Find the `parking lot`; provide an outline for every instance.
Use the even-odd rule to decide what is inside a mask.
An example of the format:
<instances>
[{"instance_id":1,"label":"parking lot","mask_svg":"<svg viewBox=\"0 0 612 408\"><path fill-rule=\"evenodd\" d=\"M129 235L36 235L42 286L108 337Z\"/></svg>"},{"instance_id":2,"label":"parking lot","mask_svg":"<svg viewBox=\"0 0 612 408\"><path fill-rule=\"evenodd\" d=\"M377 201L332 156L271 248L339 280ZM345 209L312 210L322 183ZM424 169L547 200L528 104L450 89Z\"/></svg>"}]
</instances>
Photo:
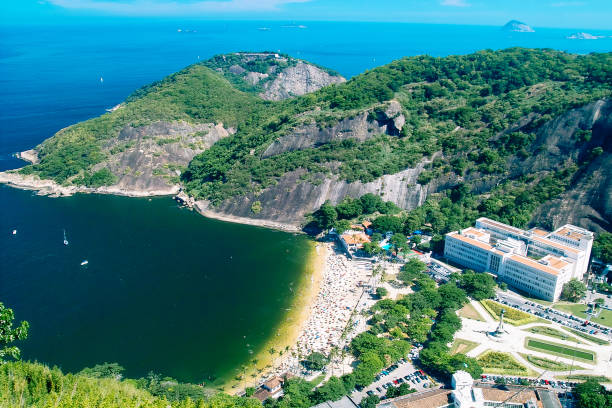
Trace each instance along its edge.
<instances>
[{"instance_id":1,"label":"parking lot","mask_svg":"<svg viewBox=\"0 0 612 408\"><path fill-rule=\"evenodd\" d=\"M561 311L541 305L541 304L529 301L523 298L500 291L498 291L495 300L501 303L520 310L557 323L562 325L582 332L588 334L599 336L608 339L612 339L612 334L607 327L592 323L584 324L587 322L583 319Z\"/></svg>"},{"instance_id":2,"label":"parking lot","mask_svg":"<svg viewBox=\"0 0 612 408\"><path fill-rule=\"evenodd\" d=\"M413 366L411 359L405 359L387 368L377 375L376 380L370 385L360 391L356 391L351 394L351 398L355 401L360 401L368 395L373 394L378 396L384 400L389 386L398 387L405 382L411 389L415 389L418 392L433 388L439 388L440 385L434 383L426 374Z\"/></svg>"}]
</instances>

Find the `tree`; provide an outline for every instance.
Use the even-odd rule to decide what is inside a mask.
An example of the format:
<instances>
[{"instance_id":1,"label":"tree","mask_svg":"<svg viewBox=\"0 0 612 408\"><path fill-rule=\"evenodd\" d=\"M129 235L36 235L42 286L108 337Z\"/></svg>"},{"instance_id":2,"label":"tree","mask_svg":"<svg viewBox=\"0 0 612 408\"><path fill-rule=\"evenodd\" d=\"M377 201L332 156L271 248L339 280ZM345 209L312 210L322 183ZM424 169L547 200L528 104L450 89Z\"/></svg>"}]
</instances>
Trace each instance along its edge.
<instances>
[{"instance_id":1,"label":"tree","mask_svg":"<svg viewBox=\"0 0 612 408\"><path fill-rule=\"evenodd\" d=\"M441 307L444 308L460 309L468 300L465 291L458 287L452 282L450 282L440 286L438 291L441 296L442 300Z\"/></svg>"},{"instance_id":2,"label":"tree","mask_svg":"<svg viewBox=\"0 0 612 408\"><path fill-rule=\"evenodd\" d=\"M491 298L495 296L495 282L492 276L486 273L475 273L474 271L468 269L464 273L460 275L457 282L459 287L465 290L468 295L469 296L476 300L481 300Z\"/></svg>"},{"instance_id":3,"label":"tree","mask_svg":"<svg viewBox=\"0 0 612 408\"><path fill-rule=\"evenodd\" d=\"M245 391L245 395L246 397L250 397L254 395L255 391L255 388L253 387L246 387Z\"/></svg>"},{"instance_id":4,"label":"tree","mask_svg":"<svg viewBox=\"0 0 612 408\"><path fill-rule=\"evenodd\" d=\"M328 229L333 228L338 218L337 212L335 208L329 201L325 201L318 211L315 212L314 217L319 227L323 229Z\"/></svg>"},{"instance_id":5,"label":"tree","mask_svg":"<svg viewBox=\"0 0 612 408\"><path fill-rule=\"evenodd\" d=\"M367 193L360 197L360 200L364 215L365 214L371 214L377 211L383 202L380 196L377 196L371 193Z\"/></svg>"},{"instance_id":6,"label":"tree","mask_svg":"<svg viewBox=\"0 0 612 408\"><path fill-rule=\"evenodd\" d=\"M575 391L578 401L578 408L604 408L612 406L612 393L608 391L596 381L594 379L590 379L580 384L575 387Z\"/></svg>"},{"instance_id":7,"label":"tree","mask_svg":"<svg viewBox=\"0 0 612 408\"><path fill-rule=\"evenodd\" d=\"M349 221L347 220L340 220L336 222L335 227L338 234L343 234L343 233L351 228L351 225Z\"/></svg>"},{"instance_id":8,"label":"tree","mask_svg":"<svg viewBox=\"0 0 612 408\"><path fill-rule=\"evenodd\" d=\"M108 378L121 379L123 375L124 368L117 363L102 363L104 364L99 364L92 367L87 367L83 369L80 373L89 377L96 378Z\"/></svg>"},{"instance_id":9,"label":"tree","mask_svg":"<svg viewBox=\"0 0 612 408\"><path fill-rule=\"evenodd\" d=\"M572 302L577 302L585 296L587 288L585 284L573 277L571 280L563 285L561 296L562 299Z\"/></svg>"},{"instance_id":10,"label":"tree","mask_svg":"<svg viewBox=\"0 0 612 408\"><path fill-rule=\"evenodd\" d=\"M14 313L12 309L5 307L1 301L0 304L0 365L9 358L18 359L20 358L20 351L18 347L10 345L16 340L23 340L27 338L29 325L28 321L22 321L18 327L13 328Z\"/></svg>"},{"instance_id":11,"label":"tree","mask_svg":"<svg viewBox=\"0 0 612 408\"><path fill-rule=\"evenodd\" d=\"M383 238L382 234L378 233L380 232L376 232L372 234L371 238L371 242L375 243L379 243Z\"/></svg>"},{"instance_id":12,"label":"tree","mask_svg":"<svg viewBox=\"0 0 612 408\"><path fill-rule=\"evenodd\" d=\"M317 388L313 393L311 397L314 403L321 403L327 401L336 401L342 398L346 393L346 391L343 382L337 377L332 376L325 384Z\"/></svg>"},{"instance_id":13,"label":"tree","mask_svg":"<svg viewBox=\"0 0 612 408\"><path fill-rule=\"evenodd\" d=\"M407 245L407 239L405 235L401 233L395 233L390 239L390 243L399 251L405 249Z\"/></svg>"},{"instance_id":14,"label":"tree","mask_svg":"<svg viewBox=\"0 0 612 408\"><path fill-rule=\"evenodd\" d=\"M592 247L593 257L594 257L607 264L612 263L612 233L608 232L601 232L597 237L594 242Z\"/></svg>"},{"instance_id":15,"label":"tree","mask_svg":"<svg viewBox=\"0 0 612 408\"><path fill-rule=\"evenodd\" d=\"M394 233L402 231L402 220L398 217L390 215L383 215L374 219L372 223L372 227L376 230L382 232L392 232Z\"/></svg>"},{"instance_id":16,"label":"tree","mask_svg":"<svg viewBox=\"0 0 612 408\"><path fill-rule=\"evenodd\" d=\"M356 217L362 214L363 208L360 200L352 198L347 196L335 207L338 215L338 219L351 219Z\"/></svg>"},{"instance_id":17,"label":"tree","mask_svg":"<svg viewBox=\"0 0 612 408\"><path fill-rule=\"evenodd\" d=\"M375 408L378 403L380 402L380 398L376 395L370 395L360 401L359 407L362 408Z\"/></svg>"},{"instance_id":18,"label":"tree","mask_svg":"<svg viewBox=\"0 0 612 408\"><path fill-rule=\"evenodd\" d=\"M317 371L321 370L329 363L329 359L323 354L319 352L312 352L302 363L307 369Z\"/></svg>"},{"instance_id":19,"label":"tree","mask_svg":"<svg viewBox=\"0 0 612 408\"><path fill-rule=\"evenodd\" d=\"M362 249L367 255L372 256L376 255L382 252L382 248L376 243L372 242L365 242L363 245Z\"/></svg>"},{"instance_id":20,"label":"tree","mask_svg":"<svg viewBox=\"0 0 612 408\"><path fill-rule=\"evenodd\" d=\"M380 357L375 352L371 351L367 351L360 356L360 361L358 365L354 371L356 383L358 385L364 386L368 385L373 382L375 376L384 366L384 364Z\"/></svg>"},{"instance_id":21,"label":"tree","mask_svg":"<svg viewBox=\"0 0 612 408\"><path fill-rule=\"evenodd\" d=\"M383 298L384 297L388 294L388 290L386 288L382 287L377 287L376 290L376 294L379 298Z\"/></svg>"},{"instance_id":22,"label":"tree","mask_svg":"<svg viewBox=\"0 0 612 408\"><path fill-rule=\"evenodd\" d=\"M411 282L423 272L427 269L427 265L423 262L415 258L411 258L407 263L403 265L399 274L398 275L398 279L403 282L407 283Z\"/></svg>"}]
</instances>

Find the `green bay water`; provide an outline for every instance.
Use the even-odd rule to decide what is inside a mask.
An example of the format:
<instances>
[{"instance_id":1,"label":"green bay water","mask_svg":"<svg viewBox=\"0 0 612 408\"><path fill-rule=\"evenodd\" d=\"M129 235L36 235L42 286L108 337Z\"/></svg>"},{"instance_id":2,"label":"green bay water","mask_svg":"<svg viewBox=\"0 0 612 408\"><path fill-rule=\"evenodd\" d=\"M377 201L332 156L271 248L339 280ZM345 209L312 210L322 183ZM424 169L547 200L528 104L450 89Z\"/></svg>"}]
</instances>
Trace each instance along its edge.
<instances>
[{"instance_id":1,"label":"green bay water","mask_svg":"<svg viewBox=\"0 0 612 408\"><path fill-rule=\"evenodd\" d=\"M212 220L177 205L171 198L133 198L83 194L61 198L39 197L30 192L0 186L0 200L3 210L0 216L0 300L15 310L18 319L29 320L31 327L29 339L20 344L24 358L41 361L72 372L103 362L117 362L125 367L127 377L145 376L150 370L185 381L208 382L208 377L232 377L237 367L250 360L273 334L292 304L292 289L299 287L313 244L306 237L267 229ZM64 228L70 245L62 244ZM79 264L88 259L88 266Z\"/></svg>"}]
</instances>

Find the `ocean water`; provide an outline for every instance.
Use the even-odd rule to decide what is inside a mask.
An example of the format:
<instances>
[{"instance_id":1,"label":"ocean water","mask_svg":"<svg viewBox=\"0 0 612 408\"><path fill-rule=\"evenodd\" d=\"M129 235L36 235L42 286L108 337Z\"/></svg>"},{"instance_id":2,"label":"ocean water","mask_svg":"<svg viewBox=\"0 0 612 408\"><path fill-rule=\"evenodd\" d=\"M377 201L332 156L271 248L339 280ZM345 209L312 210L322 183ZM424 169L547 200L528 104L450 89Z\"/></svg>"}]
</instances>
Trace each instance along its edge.
<instances>
[{"instance_id":1,"label":"ocean water","mask_svg":"<svg viewBox=\"0 0 612 408\"><path fill-rule=\"evenodd\" d=\"M152 370L186 381L201 381L207 376L228 376L273 334L292 298L289 289L302 276L309 245L304 237L208 220L178 208L169 198L141 199L79 195L55 200L0 185L0 301L14 308L18 317L32 322L31 337L22 346L24 357L58 365L72 372L102 361L115 361L126 367L128 376L140 376ZM578 53L612 51L612 31L590 31L608 38L593 40L570 40L565 37L573 32L590 30L536 28L536 33L505 33L497 27L411 24L294 22L230 22L129 20L91 21L63 26L0 26L0 171L24 165L13 154L33 147L66 126L101 114L141 86L215 54L247 50L279 51L332 68L348 77L404 56L423 54L440 56L516 46L558 49ZM63 228L68 231L69 247L61 245ZM85 269L78 266L82 258L91 261ZM13 227L18 229L17 237L9 234Z\"/></svg>"}]
</instances>

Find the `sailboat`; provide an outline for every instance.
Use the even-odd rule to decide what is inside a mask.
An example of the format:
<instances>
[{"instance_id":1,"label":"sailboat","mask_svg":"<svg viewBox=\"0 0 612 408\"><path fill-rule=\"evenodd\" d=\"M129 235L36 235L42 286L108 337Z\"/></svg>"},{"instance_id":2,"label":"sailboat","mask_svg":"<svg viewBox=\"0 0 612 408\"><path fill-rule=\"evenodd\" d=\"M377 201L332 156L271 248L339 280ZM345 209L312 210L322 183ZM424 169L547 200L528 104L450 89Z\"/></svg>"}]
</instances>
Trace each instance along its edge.
<instances>
[{"instance_id":1,"label":"sailboat","mask_svg":"<svg viewBox=\"0 0 612 408\"><path fill-rule=\"evenodd\" d=\"M67 241L66 235L65 228L63 231L64 240L63 238L63 244L66 246L70 245L69 244L68 239Z\"/></svg>"}]
</instances>

